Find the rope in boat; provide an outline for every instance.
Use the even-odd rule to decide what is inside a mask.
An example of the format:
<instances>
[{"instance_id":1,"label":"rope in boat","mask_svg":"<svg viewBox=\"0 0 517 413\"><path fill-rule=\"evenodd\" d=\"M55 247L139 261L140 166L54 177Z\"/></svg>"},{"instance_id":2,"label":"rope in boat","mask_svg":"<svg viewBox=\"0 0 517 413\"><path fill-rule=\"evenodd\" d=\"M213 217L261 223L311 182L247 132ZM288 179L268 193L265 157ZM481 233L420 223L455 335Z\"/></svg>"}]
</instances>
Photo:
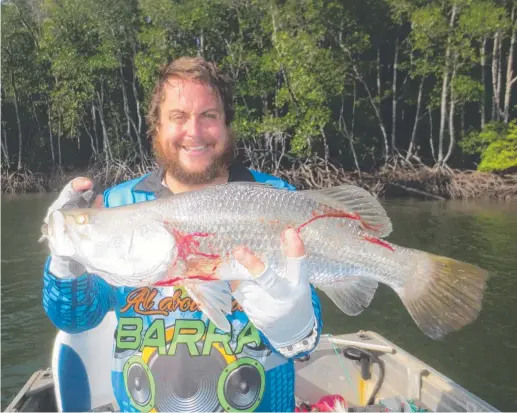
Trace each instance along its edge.
<instances>
[{"instance_id":1,"label":"rope in boat","mask_svg":"<svg viewBox=\"0 0 517 413\"><path fill-rule=\"evenodd\" d=\"M338 351L338 347L331 340L330 342L334 351L337 356L340 363L343 369L348 380L350 386L353 391L354 387L357 392L357 397L359 398L360 397L359 390L357 386L353 386L351 377L342 359L342 354ZM331 337L331 335L327 333L327 337Z\"/></svg>"}]
</instances>

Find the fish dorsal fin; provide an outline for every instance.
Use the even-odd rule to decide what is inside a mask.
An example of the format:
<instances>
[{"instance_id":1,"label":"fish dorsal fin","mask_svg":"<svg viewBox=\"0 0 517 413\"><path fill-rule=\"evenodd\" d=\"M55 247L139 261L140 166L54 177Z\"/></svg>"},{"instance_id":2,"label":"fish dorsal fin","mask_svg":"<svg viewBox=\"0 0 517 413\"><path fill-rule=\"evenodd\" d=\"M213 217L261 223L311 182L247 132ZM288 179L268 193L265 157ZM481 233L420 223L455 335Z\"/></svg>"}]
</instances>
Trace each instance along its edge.
<instances>
[{"instance_id":1,"label":"fish dorsal fin","mask_svg":"<svg viewBox=\"0 0 517 413\"><path fill-rule=\"evenodd\" d=\"M300 191L303 195L332 208L350 213L354 213L358 215L363 226L363 230L368 233L377 237L386 237L392 232L392 223L385 210L378 200L367 191L357 186L346 184L325 189L309 190Z\"/></svg>"}]
</instances>

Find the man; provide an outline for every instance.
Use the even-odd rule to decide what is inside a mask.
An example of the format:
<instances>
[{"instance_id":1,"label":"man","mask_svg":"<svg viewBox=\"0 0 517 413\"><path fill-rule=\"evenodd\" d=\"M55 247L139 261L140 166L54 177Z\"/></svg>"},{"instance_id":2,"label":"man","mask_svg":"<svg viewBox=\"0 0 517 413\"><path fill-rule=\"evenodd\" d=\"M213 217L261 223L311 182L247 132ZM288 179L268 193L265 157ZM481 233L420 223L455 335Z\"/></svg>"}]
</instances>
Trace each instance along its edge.
<instances>
[{"instance_id":1,"label":"man","mask_svg":"<svg viewBox=\"0 0 517 413\"><path fill-rule=\"evenodd\" d=\"M309 283L303 243L296 232L292 230L285 233L283 241L287 264L284 274L273 274L252 252L244 248L236 250L234 271L249 271L257 281L248 281L232 286L234 298L233 313L228 318L232 327L231 333L222 335L180 287L134 289L129 287L114 288L95 275L86 273L79 264L53 254L49 258L45 267L43 304L48 316L57 327L71 334L92 329L100 323L108 311L115 310L118 320L113 357L112 383L121 411L178 410L214 411L224 409L255 411L294 411L294 359L306 356L318 343L321 327L319 299ZM229 80L212 64L198 58L180 58L164 68L153 92L147 118L154 151L160 167L157 171L106 190L103 197L103 207L111 207L163 197L212 185L235 181L261 181L280 188L295 189L278 178L249 170L234 160L234 137L230 126L233 118L232 93ZM91 192L92 182L85 178L77 178L68 184L50 208L48 213L67 205L79 205ZM147 383L147 397L141 397L142 382Z\"/></svg>"}]
</instances>

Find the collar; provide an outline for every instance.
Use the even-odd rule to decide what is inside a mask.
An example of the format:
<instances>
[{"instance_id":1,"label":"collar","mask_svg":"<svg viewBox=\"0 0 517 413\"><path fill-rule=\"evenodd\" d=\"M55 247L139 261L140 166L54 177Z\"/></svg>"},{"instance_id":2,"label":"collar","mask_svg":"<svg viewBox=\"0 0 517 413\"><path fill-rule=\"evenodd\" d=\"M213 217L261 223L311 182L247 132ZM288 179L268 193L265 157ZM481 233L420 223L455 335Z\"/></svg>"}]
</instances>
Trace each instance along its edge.
<instances>
[{"instance_id":1,"label":"collar","mask_svg":"<svg viewBox=\"0 0 517 413\"><path fill-rule=\"evenodd\" d=\"M133 191L152 193L158 198L173 195L169 188L162 184L165 171L162 167L160 167L144 177L134 186ZM229 172L229 177L228 182L234 182L241 181L254 182L255 180L249 169L245 167L242 163L235 161L230 165Z\"/></svg>"}]
</instances>

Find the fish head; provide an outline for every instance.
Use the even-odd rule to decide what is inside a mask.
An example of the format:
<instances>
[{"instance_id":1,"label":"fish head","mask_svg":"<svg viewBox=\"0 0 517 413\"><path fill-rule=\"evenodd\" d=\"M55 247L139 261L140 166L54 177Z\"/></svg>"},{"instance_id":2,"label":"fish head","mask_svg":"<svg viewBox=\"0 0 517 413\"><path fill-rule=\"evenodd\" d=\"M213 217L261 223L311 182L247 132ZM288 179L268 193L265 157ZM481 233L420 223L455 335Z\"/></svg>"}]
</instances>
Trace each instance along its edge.
<instances>
[{"instance_id":1,"label":"fish head","mask_svg":"<svg viewBox=\"0 0 517 413\"><path fill-rule=\"evenodd\" d=\"M112 284L117 285L134 286L149 285L165 276L170 265L175 261L178 249L175 238L163 223L148 214L146 216L121 209L90 209L68 209L55 211L49 217L47 225L42 228L44 235L49 241L53 255L68 257L82 264L91 273L98 274Z\"/></svg>"}]
</instances>

